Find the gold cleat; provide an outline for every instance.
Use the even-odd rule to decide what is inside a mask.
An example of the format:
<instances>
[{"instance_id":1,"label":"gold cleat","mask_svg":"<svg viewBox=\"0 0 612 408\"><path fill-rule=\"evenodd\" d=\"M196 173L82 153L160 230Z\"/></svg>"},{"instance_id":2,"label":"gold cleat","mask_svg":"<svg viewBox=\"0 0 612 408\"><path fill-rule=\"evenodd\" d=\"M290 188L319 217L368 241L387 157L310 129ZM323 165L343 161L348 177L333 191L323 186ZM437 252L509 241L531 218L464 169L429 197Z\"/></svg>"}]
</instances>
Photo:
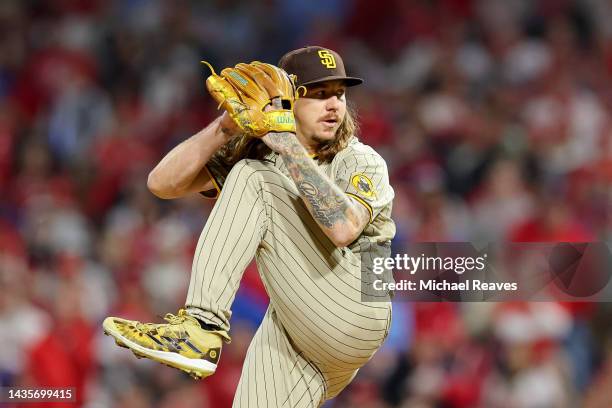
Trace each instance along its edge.
<instances>
[{"instance_id":1,"label":"gold cleat","mask_svg":"<svg viewBox=\"0 0 612 408\"><path fill-rule=\"evenodd\" d=\"M137 358L147 358L183 371L195 379L201 379L214 374L219 360L223 341L231 341L226 331L212 331L202 329L199 323L194 317L187 314L182 308L177 315L167 314L164 318L167 323L158 324L133 321L115 317L109 317L104 320L103 325L105 334L112 336L118 346L130 349Z\"/></svg>"}]
</instances>

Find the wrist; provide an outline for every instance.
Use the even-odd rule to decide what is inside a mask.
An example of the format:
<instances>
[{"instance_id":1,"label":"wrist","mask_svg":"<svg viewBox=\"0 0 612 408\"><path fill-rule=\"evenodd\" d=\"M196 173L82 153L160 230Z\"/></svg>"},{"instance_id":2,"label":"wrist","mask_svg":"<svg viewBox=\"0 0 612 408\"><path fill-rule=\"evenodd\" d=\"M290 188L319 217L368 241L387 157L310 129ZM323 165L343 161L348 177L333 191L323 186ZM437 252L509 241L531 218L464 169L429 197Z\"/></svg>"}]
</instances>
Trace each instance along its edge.
<instances>
[{"instance_id":1,"label":"wrist","mask_svg":"<svg viewBox=\"0 0 612 408\"><path fill-rule=\"evenodd\" d=\"M219 125L219 117L211 122L208 126L201 130L188 140L191 147L196 149L199 151L206 151L208 150L215 151L224 145L230 140L222 131Z\"/></svg>"},{"instance_id":2,"label":"wrist","mask_svg":"<svg viewBox=\"0 0 612 408\"><path fill-rule=\"evenodd\" d=\"M217 133L218 137L222 140L222 144L225 144L233 139L240 134L238 133L240 132L236 132L228 128L223 127L220 123Z\"/></svg>"},{"instance_id":3,"label":"wrist","mask_svg":"<svg viewBox=\"0 0 612 408\"><path fill-rule=\"evenodd\" d=\"M306 154L306 152L294 133L286 132L271 132L262 138L267 145L282 156L290 156L294 157L300 155L300 153Z\"/></svg>"},{"instance_id":4,"label":"wrist","mask_svg":"<svg viewBox=\"0 0 612 408\"><path fill-rule=\"evenodd\" d=\"M211 142L219 147L223 146L236 136L230 131L222 127L222 126L218 117L212 124L213 128L213 133L212 131L211 139L207 142L211 144Z\"/></svg>"},{"instance_id":5,"label":"wrist","mask_svg":"<svg viewBox=\"0 0 612 408\"><path fill-rule=\"evenodd\" d=\"M218 125L217 131L221 134L219 136L223 138L225 143L229 142L232 139L240 134L240 129L226 111L223 115L218 118L217 117Z\"/></svg>"}]
</instances>

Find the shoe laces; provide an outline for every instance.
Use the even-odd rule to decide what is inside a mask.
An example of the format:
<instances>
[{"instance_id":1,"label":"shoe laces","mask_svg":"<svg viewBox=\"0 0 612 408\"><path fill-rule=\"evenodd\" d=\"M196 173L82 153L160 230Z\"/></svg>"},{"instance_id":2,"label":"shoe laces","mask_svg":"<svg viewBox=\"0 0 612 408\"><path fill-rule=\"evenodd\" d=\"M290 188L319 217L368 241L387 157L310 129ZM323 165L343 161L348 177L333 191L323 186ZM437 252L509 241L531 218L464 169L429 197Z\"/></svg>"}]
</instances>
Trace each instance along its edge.
<instances>
[{"instance_id":1,"label":"shoe laces","mask_svg":"<svg viewBox=\"0 0 612 408\"><path fill-rule=\"evenodd\" d=\"M191 320L196 321L196 320L193 316L188 315L185 309L180 309L177 315L175 315L171 313L166 313L163 319L167 321L168 323L173 324L181 324L187 320Z\"/></svg>"},{"instance_id":2,"label":"shoe laces","mask_svg":"<svg viewBox=\"0 0 612 408\"><path fill-rule=\"evenodd\" d=\"M184 309L179 309L177 316L171 313L167 313L163 316L158 316L167 322L171 325L178 325L183 323L187 320L196 319L189 315L188 315ZM138 323L136 326L138 330L145 332L156 330L161 326L165 324L153 323Z\"/></svg>"}]
</instances>

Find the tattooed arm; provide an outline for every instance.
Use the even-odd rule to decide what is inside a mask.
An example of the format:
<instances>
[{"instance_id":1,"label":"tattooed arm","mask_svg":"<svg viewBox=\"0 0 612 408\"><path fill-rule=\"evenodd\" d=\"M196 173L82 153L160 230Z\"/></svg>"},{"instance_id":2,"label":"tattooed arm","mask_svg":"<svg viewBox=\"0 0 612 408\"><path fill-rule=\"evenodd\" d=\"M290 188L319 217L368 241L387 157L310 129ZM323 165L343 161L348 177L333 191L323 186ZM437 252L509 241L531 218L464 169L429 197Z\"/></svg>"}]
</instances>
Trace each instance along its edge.
<instances>
[{"instance_id":1,"label":"tattooed arm","mask_svg":"<svg viewBox=\"0 0 612 408\"><path fill-rule=\"evenodd\" d=\"M280 154L308 209L321 228L334 244L339 247L345 247L356 239L370 220L369 211L362 205L352 199L322 173L315 162L309 157L306 150L293 133L270 133L262 138L269 147Z\"/></svg>"}]
</instances>

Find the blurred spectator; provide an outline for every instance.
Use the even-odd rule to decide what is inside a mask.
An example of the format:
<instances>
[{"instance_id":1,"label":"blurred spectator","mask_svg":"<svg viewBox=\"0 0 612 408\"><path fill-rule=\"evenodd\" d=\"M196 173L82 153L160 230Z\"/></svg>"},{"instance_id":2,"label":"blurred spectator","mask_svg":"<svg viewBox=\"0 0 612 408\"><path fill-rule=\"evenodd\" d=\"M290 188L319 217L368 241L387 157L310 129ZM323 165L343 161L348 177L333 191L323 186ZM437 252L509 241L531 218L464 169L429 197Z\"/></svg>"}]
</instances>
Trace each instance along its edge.
<instances>
[{"instance_id":1,"label":"blurred spectator","mask_svg":"<svg viewBox=\"0 0 612 408\"><path fill-rule=\"evenodd\" d=\"M167 150L207 124L219 113L203 87L208 72L197 62L203 58L218 68L256 59L274 63L286 50L316 43L338 50L346 59L349 72L366 80L365 86L347 94L360 119L362 141L373 145L386 158L395 191L394 214L398 232L392 250L402 254L410 243L421 241L558 241L583 242L612 239L612 87L612 8L607 0L526 1L482 0L389 1L385 5L363 0L238 1L10 1L0 2L0 339L0 380L3 385L75 385L80 407L230 406L248 344L269 302L254 266L248 267L235 303L231 346L224 349L223 361L216 375L198 384L174 370L162 368L115 348L98 329L103 315L116 314L148 322L182 305L194 248L213 203L196 196L170 201L157 200L146 189L146 175ZM396 303L392 332L386 344L344 393L326 407L612 407L609 307L604 304L428 304Z\"/></svg>"}]
</instances>

